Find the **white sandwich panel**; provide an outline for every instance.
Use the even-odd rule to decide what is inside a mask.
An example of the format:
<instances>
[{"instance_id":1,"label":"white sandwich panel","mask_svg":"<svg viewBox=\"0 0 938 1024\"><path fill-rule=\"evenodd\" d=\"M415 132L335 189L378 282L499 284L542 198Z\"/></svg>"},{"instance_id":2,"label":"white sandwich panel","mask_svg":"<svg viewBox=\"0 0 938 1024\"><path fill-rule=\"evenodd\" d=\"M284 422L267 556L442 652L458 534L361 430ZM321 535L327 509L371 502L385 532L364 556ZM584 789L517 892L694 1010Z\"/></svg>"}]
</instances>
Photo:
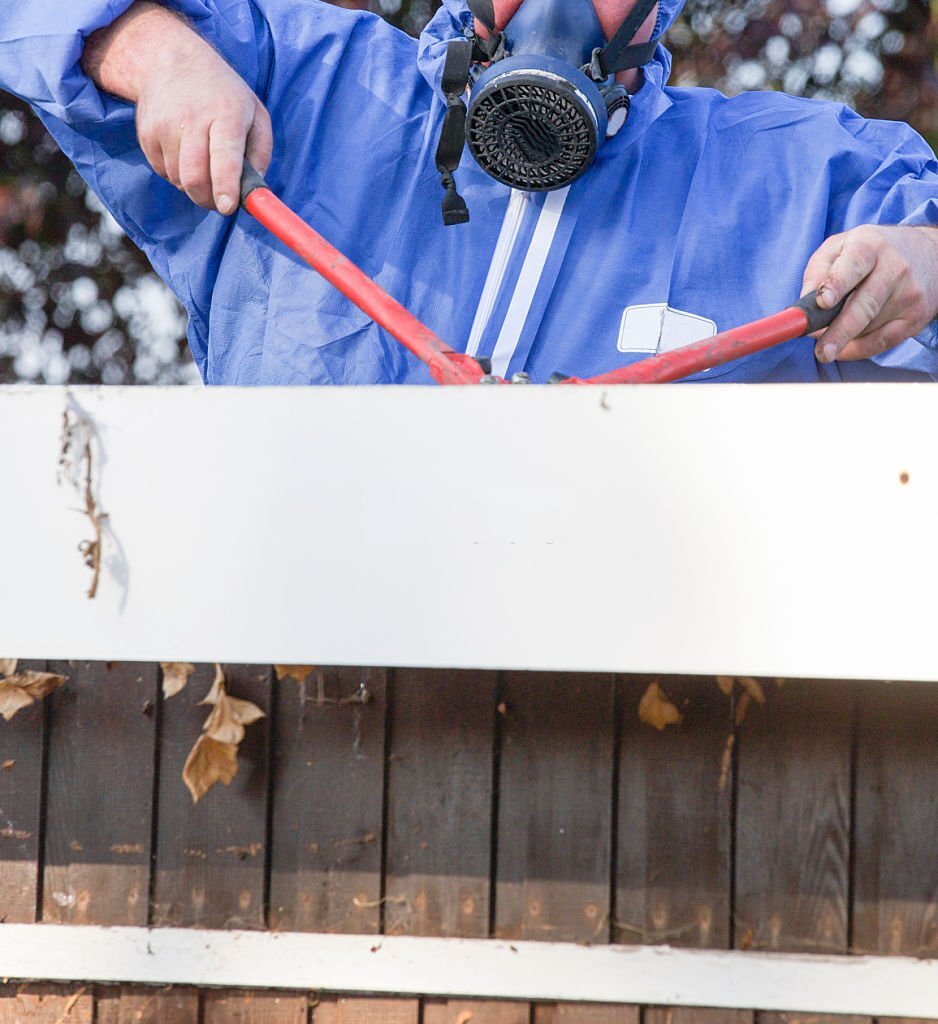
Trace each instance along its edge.
<instances>
[{"instance_id":1,"label":"white sandwich panel","mask_svg":"<svg viewBox=\"0 0 938 1024\"><path fill-rule=\"evenodd\" d=\"M930 385L712 385L660 387L292 388L0 388L0 565L0 652L6 657L354 664L927 680L938 679L933 603L938 557L931 530L938 516L938 461L933 450L938 394ZM86 597L91 573L78 546L95 537L83 487L58 481L65 410L93 430L91 488L102 534L100 581L94 599Z\"/></svg>"}]
</instances>

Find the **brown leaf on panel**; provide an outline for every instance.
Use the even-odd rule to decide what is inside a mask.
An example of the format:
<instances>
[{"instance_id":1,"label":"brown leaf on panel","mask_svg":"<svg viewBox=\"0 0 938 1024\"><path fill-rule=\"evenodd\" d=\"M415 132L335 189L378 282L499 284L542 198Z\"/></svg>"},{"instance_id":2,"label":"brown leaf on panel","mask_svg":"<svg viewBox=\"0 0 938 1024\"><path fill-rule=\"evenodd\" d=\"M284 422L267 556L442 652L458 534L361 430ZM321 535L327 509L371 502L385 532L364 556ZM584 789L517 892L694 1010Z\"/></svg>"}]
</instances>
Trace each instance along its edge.
<instances>
[{"instance_id":1,"label":"brown leaf on panel","mask_svg":"<svg viewBox=\"0 0 938 1024\"><path fill-rule=\"evenodd\" d=\"M0 659L0 675L7 676L14 674L18 663L18 659Z\"/></svg>"},{"instance_id":2,"label":"brown leaf on panel","mask_svg":"<svg viewBox=\"0 0 938 1024\"><path fill-rule=\"evenodd\" d=\"M277 680L281 681L287 678L293 678L297 683L302 684L310 674L316 670L317 666L309 665L273 665Z\"/></svg>"},{"instance_id":3,"label":"brown leaf on panel","mask_svg":"<svg viewBox=\"0 0 938 1024\"><path fill-rule=\"evenodd\" d=\"M239 744L244 736L244 727L264 717L264 712L251 702L231 697L222 691L203 727L203 732L211 738L223 743Z\"/></svg>"},{"instance_id":4,"label":"brown leaf on panel","mask_svg":"<svg viewBox=\"0 0 938 1024\"><path fill-rule=\"evenodd\" d=\"M197 803L218 781L228 786L237 774L237 745L233 743L224 743L203 734L195 744L186 761L183 771L183 779L192 796L193 802Z\"/></svg>"},{"instance_id":5,"label":"brown leaf on panel","mask_svg":"<svg viewBox=\"0 0 938 1024\"><path fill-rule=\"evenodd\" d=\"M735 743L735 736L731 733L727 738L723 751L721 759L720 774L718 788L720 792L724 791L728 783L732 765L732 760L733 750Z\"/></svg>"},{"instance_id":6,"label":"brown leaf on panel","mask_svg":"<svg viewBox=\"0 0 938 1024\"><path fill-rule=\"evenodd\" d=\"M191 751L184 767L183 778L196 803L218 781L228 785L237 774L237 747L244 738L245 727L263 717L265 713L252 702L232 697L227 694L225 676L220 665L216 665L216 675L210 691L200 703L213 707L203 726L203 733Z\"/></svg>"},{"instance_id":7,"label":"brown leaf on panel","mask_svg":"<svg viewBox=\"0 0 938 1024\"><path fill-rule=\"evenodd\" d=\"M220 664L216 663L216 674L212 686L207 694L199 703L208 706L216 703L220 696L225 694L226 677Z\"/></svg>"},{"instance_id":8,"label":"brown leaf on panel","mask_svg":"<svg viewBox=\"0 0 938 1024\"><path fill-rule=\"evenodd\" d=\"M61 686L67 681L68 677L52 673L28 671L0 680L0 713L7 722L20 710L30 705L37 699L41 699Z\"/></svg>"},{"instance_id":9,"label":"brown leaf on panel","mask_svg":"<svg viewBox=\"0 0 938 1024\"><path fill-rule=\"evenodd\" d=\"M741 726L745 720L751 701L751 695L747 692L743 692L736 707L735 716L735 722L736 726Z\"/></svg>"},{"instance_id":10,"label":"brown leaf on panel","mask_svg":"<svg viewBox=\"0 0 938 1024\"><path fill-rule=\"evenodd\" d=\"M160 663L163 675L163 698L169 698L181 692L186 686L190 676L195 670L195 666L189 663Z\"/></svg>"},{"instance_id":11,"label":"brown leaf on panel","mask_svg":"<svg viewBox=\"0 0 938 1024\"><path fill-rule=\"evenodd\" d=\"M752 699L756 701L759 705L764 705L766 700L764 690L761 684L755 679L751 677L738 677L738 681L740 685Z\"/></svg>"},{"instance_id":12,"label":"brown leaf on panel","mask_svg":"<svg viewBox=\"0 0 938 1024\"><path fill-rule=\"evenodd\" d=\"M722 693L727 696L731 695L736 677L730 676L716 676L716 682Z\"/></svg>"},{"instance_id":13,"label":"brown leaf on panel","mask_svg":"<svg viewBox=\"0 0 938 1024\"><path fill-rule=\"evenodd\" d=\"M640 720L662 731L669 725L680 724L683 720L683 715L662 690L659 684L656 680L649 685L640 701L638 710Z\"/></svg>"}]
</instances>

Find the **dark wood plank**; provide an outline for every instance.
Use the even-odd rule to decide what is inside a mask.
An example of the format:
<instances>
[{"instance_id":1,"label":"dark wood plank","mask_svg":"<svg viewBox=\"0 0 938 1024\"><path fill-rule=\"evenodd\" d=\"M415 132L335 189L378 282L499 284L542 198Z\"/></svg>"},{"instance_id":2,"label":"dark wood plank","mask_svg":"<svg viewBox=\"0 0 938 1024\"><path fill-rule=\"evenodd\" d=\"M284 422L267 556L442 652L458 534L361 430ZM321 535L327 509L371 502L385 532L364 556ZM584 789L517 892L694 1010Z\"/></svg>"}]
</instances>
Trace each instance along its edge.
<instances>
[{"instance_id":1,"label":"dark wood plank","mask_svg":"<svg viewBox=\"0 0 938 1024\"><path fill-rule=\"evenodd\" d=\"M711 678L657 678L663 690L684 716L683 723L661 731L639 720L638 704L654 677L626 677L620 680L621 728L620 732L614 941L625 944L664 942L674 946L726 948L730 938L732 779L721 784L721 757L734 726L731 703Z\"/></svg>"},{"instance_id":2,"label":"dark wood plank","mask_svg":"<svg viewBox=\"0 0 938 1024\"><path fill-rule=\"evenodd\" d=\"M188 753L198 738L209 709L198 704L211 687L215 666L199 666L185 690L165 702L162 708L157 842L152 917L154 925L253 928L263 927L268 786L269 717L248 726L238 754L239 771L230 786L216 785L198 804L194 804L181 776ZM229 695L250 701L270 713L270 667L225 665Z\"/></svg>"},{"instance_id":3,"label":"dark wood plank","mask_svg":"<svg viewBox=\"0 0 938 1024\"><path fill-rule=\"evenodd\" d=\"M446 1000L426 999L423 1004L422 1024L530 1024L531 1010L529 1004L522 1002L507 1002L476 1000Z\"/></svg>"},{"instance_id":4,"label":"dark wood plank","mask_svg":"<svg viewBox=\"0 0 938 1024\"><path fill-rule=\"evenodd\" d=\"M509 673L504 677L504 711L500 760L496 890L496 934L502 938L608 942L611 880L611 836L614 727L614 680L612 676Z\"/></svg>"},{"instance_id":5,"label":"dark wood plank","mask_svg":"<svg viewBox=\"0 0 938 1024\"><path fill-rule=\"evenodd\" d=\"M895 685L872 683L863 688L860 699L860 726L857 753L857 779L853 945L855 950L933 958L938 956L938 811L938 687L919 683Z\"/></svg>"},{"instance_id":6,"label":"dark wood plank","mask_svg":"<svg viewBox=\"0 0 938 1024\"><path fill-rule=\"evenodd\" d=\"M736 946L743 948L843 953L847 948L847 917L849 858L851 752L854 717L854 687L822 681L789 681L781 690L771 687L765 707L752 707L739 736L736 872Z\"/></svg>"},{"instance_id":7,"label":"dark wood plank","mask_svg":"<svg viewBox=\"0 0 938 1024\"><path fill-rule=\"evenodd\" d=\"M241 991L209 991L204 995L203 1024L307 1024L309 1009L308 999L305 994L281 992Z\"/></svg>"},{"instance_id":8,"label":"dark wood plank","mask_svg":"<svg viewBox=\"0 0 938 1024\"><path fill-rule=\"evenodd\" d=\"M313 1004L311 1024L418 1024L420 1008L419 1001L415 999L397 998L393 999L325 996Z\"/></svg>"},{"instance_id":9,"label":"dark wood plank","mask_svg":"<svg viewBox=\"0 0 938 1024\"><path fill-rule=\"evenodd\" d=\"M643 1024L754 1024L754 1015L752 1011L705 1008L700 1009L684 1007L667 1008L663 1007L649 1007L644 1010Z\"/></svg>"},{"instance_id":10,"label":"dark wood plank","mask_svg":"<svg viewBox=\"0 0 938 1024\"><path fill-rule=\"evenodd\" d=\"M93 1024L94 1000L90 989L83 986L58 986L38 984L0 986L0 1024Z\"/></svg>"},{"instance_id":11,"label":"dark wood plank","mask_svg":"<svg viewBox=\"0 0 938 1024\"><path fill-rule=\"evenodd\" d=\"M97 991L95 1024L201 1024L198 990L172 987L151 988L137 987L106 987Z\"/></svg>"},{"instance_id":12,"label":"dark wood plank","mask_svg":"<svg viewBox=\"0 0 938 1024\"><path fill-rule=\"evenodd\" d=\"M41 842L40 829L43 788L44 705L41 701L19 711L9 722L0 722L0 923L31 923L36 920ZM47 663L24 661L19 664L18 671L44 671Z\"/></svg>"},{"instance_id":13,"label":"dark wood plank","mask_svg":"<svg viewBox=\"0 0 938 1024\"><path fill-rule=\"evenodd\" d=\"M155 665L123 663L111 667L101 662L50 663L50 669L71 677L67 685L50 696L47 812L44 842L43 919L50 922L146 925L152 819L151 815L156 727L157 674Z\"/></svg>"},{"instance_id":14,"label":"dark wood plank","mask_svg":"<svg viewBox=\"0 0 938 1024\"><path fill-rule=\"evenodd\" d=\"M385 931L389 934L477 937L488 936L493 768L497 677L494 673L396 670L394 680L389 767Z\"/></svg>"},{"instance_id":15,"label":"dark wood plank","mask_svg":"<svg viewBox=\"0 0 938 1024\"><path fill-rule=\"evenodd\" d=\"M640 1008L635 1006L608 1004L555 1003L534 1005L533 1024L640 1024Z\"/></svg>"},{"instance_id":16,"label":"dark wood plank","mask_svg":"<svg viewBox=\"0 0 938 1024\"><path fill-rule=\"evenodd\" d=\"M374 934L380 928L386 692L387 674L384 669L319 669L300 684L289 676L276 684L277 700L274 751L274 790L270 909L270 926L283 930Z\"/></svg>"}]
</instances>

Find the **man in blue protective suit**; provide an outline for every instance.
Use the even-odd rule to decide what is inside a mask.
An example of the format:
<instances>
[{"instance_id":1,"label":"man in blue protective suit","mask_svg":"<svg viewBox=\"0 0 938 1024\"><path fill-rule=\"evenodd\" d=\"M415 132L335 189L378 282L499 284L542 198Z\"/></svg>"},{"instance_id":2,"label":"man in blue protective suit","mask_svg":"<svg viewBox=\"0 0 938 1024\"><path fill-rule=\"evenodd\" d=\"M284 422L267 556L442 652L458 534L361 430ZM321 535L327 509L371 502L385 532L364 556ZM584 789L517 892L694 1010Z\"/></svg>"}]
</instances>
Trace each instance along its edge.
<instances>
[{"instance_id":1,"label":"man in blue protective suit","mask_svg":"<svg viewBox=\"0 0 938 1024\"><path fill-rule=\"evenodd\" d=\"M667 88L671 57L659 41L681 10L680 0L447 0L417 43L376 17L306 0L72 0L67 4L4 4L0 10L0 85L29 101L81 173L187 308L191 348L206 382L248 384L427 382L427 370L243 213L233 215L245 153L289 205L454 347L491 360L497 373L594 375L781 309L814 288L829 307L853 290L836 322L814 344L802 338L698 375L698 380L797 381L938 377L938 167L928 146L906 125L865 120L839 105L761 92L728 99L711 90Z\"/></svg>"}]
</instances>

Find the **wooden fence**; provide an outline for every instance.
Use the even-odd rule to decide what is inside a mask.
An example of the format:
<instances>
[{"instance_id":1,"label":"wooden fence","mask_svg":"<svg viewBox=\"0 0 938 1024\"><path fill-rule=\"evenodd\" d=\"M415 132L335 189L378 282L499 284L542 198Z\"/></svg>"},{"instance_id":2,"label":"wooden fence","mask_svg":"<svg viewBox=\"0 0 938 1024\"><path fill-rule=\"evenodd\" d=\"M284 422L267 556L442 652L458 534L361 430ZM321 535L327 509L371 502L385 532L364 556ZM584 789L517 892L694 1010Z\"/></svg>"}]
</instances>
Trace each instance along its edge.
<instances>
[{"instance_id":1,"label":"wooden fence","mask_svg":"<svg viewBox=\"0 0 938 1024\"><path fill-rule=\"evenodd\" d=\"M736 725L737 708L711 678L663 677L660 684L684 715L682 725L659 732L638 720L638 703L651 677L352 668L314 670L302 684L259 666L225 666L231 694L256 702L268 716L247 729L236 779L194 805L181 779L183 764L201 729L214 666L200 666L183 693L164 701L157 664L44 663L71 678L64 688L0 726L0 910L3 921L541 940L812 953L938 955L938 689L930 685L763 680L767 698ZM229 1022L343 1024L634 1024L795 1024L836 1018L732 1011L336 997L314 994L81 987L51 990L11 984L0 992L0 1022Z\"/></svg>"}]
</instances>

